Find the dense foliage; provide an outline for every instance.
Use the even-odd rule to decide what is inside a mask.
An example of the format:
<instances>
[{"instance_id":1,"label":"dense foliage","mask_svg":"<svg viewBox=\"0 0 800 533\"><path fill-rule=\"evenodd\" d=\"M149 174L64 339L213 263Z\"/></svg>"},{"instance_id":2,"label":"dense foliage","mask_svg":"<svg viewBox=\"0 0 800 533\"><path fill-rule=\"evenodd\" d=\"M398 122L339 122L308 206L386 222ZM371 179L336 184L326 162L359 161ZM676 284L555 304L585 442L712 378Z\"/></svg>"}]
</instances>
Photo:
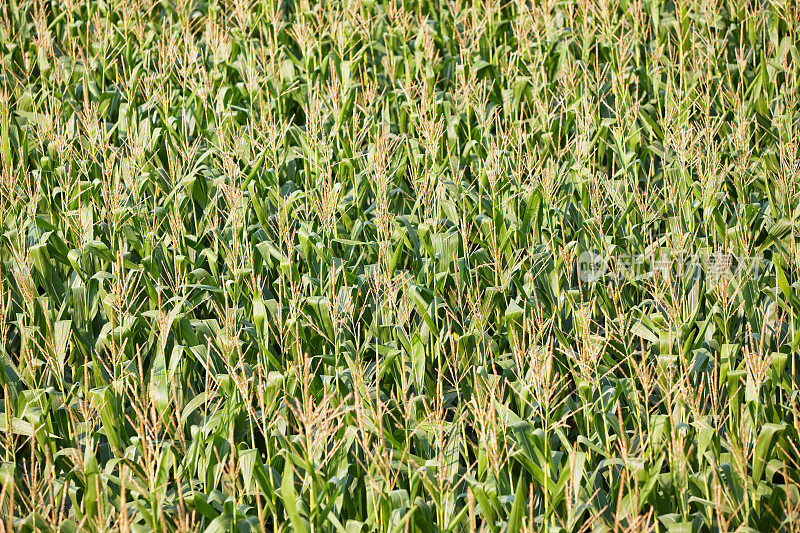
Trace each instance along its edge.
<instances>
[{"instance_id":1,"label":"dense foliage","mask_svg":"<svg viewBox=\"0 0 800 533\"><path fill-rule=\"evenodd\" d=\"M0 381L0 517L8 530L245 530L348 531L655 530L664 531L793 530L800 517L798 422L800 126L800 6L794 1L660 0L448 1L344 0L340 2L145 0L4 0L0 5Z\"/></svg>"}]
</instances>

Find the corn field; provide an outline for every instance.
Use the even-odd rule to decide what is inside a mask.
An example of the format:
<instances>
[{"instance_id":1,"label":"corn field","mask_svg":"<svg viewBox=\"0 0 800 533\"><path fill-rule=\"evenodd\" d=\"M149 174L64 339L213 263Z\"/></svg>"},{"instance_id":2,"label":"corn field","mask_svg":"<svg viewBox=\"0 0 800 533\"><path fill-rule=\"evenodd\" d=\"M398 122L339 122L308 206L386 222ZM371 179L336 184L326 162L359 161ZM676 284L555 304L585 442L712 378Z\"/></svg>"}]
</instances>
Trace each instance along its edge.
<instances>
[{"instance_id":1,"label":"corn field","mask_svg":"<svg viewBox=\"0 0 800 533\"><path fill-rule=\"evenodd\" d=\"M577 532L582 531L800 531L800 146L800 5L792 0L159 0L0 0L0 529L7 531Z\"/></svg>"}]
</instances>

